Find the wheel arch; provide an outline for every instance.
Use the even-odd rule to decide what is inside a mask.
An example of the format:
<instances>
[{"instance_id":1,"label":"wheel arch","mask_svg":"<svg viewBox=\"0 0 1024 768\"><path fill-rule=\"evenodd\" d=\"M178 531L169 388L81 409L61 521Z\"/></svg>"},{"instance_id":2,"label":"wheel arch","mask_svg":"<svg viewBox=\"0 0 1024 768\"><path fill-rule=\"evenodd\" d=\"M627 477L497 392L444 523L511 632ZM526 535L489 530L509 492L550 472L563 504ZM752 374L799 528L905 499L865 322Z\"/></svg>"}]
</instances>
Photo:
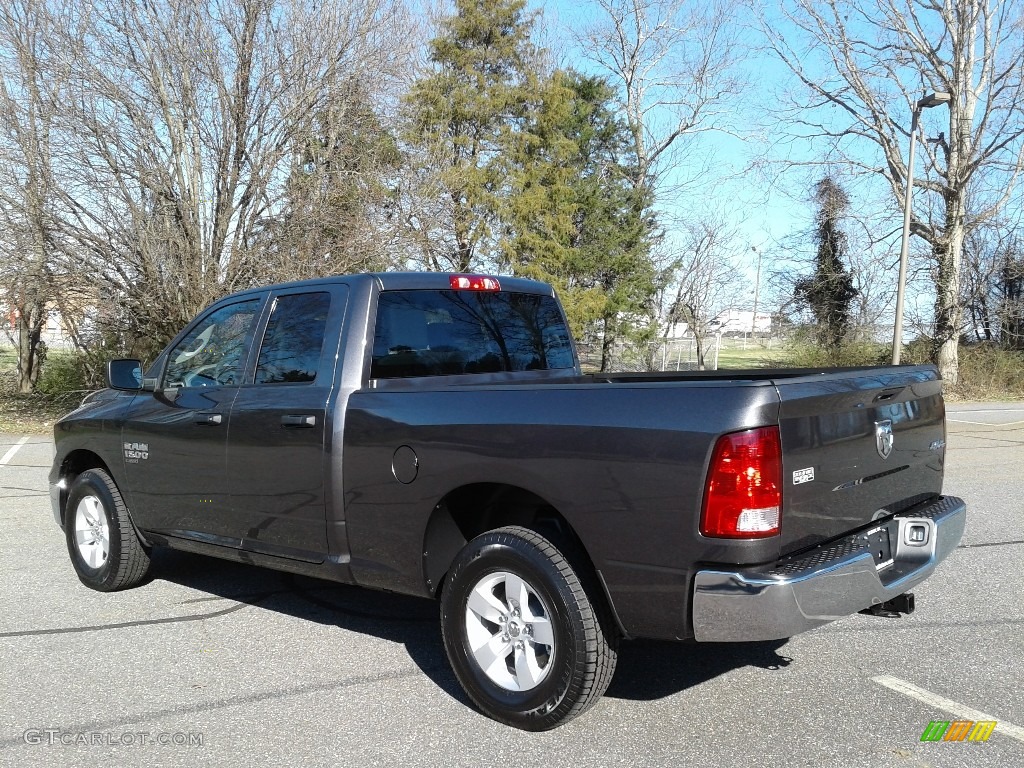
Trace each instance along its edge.
<instances>
[{"instance_id":1,"label":"wheel arch","mask_svg":"<svg viewBox=\"0 0 1024 768\"><path fill-rule=\"evenodd\" d=\"M93 469L103 469L117 485L117 478L110 468L109 464L97 453L87 448L79 448L70 451L61 462L58 480L60 484L60 520L62 527L66 521L66 504L68 493L76 478L84 472Z\"/></svg>"},{"instance_id":2,"label":"wheel arch","mask_svg":"<svg viewBox=\"0 0 1024 768\"><path fill-rule=\"evenodd\" d=\"M425 528L422 552L423 579L429 593L437 596L457 555L470 540L486 532L511 525L518 525L540 533L555 543L577 568L585 568L600 585L600 595L594 595L594 599L603 598L621 632L622 628L607 588L579 535L569 521L557 508L535 492L508 483L472 483L452 490L435 505Z\"/></svg>"}]
</instances>

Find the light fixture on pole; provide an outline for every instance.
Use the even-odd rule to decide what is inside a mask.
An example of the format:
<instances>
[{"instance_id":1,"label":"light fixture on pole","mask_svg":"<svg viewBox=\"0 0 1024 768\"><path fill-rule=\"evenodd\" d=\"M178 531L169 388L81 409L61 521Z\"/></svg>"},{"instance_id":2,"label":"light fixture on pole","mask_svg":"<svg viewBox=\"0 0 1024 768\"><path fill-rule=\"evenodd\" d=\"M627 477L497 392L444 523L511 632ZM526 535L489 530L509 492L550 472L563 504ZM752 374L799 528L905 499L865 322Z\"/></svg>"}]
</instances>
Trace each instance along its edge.
<instances>
[{"instance_id":1,"label":"light fixture on pole","mask_svg":"<svg viewBox=\"0 0 1024 768\"><path fill-rule=\"evenodd\" d=\"M916 140L920 116L924 108L931 108L951 101L951 94L944 92L935 92L918 100L913 110L908 161L907 166L903 224L899 265L896 308L892 349L892 365L899 365L901 356L903 316L912 207L913 176Z\"/></svg>"}]
</instances>

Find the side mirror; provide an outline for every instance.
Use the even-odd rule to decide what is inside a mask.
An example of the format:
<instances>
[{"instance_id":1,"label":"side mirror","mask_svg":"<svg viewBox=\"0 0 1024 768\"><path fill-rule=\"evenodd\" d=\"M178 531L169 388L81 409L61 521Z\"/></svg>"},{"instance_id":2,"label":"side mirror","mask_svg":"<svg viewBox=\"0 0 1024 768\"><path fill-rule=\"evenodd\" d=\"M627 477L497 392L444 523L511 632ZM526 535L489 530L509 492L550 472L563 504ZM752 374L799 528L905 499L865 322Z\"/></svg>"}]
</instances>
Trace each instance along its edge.
<instances>
[{"instance_id":1,"label":"side mirror","mask_svg":"<svg viewBox=\"0 0 1024 768\"><path fill-rule=\"evenodd\" d=\"M141 361L132 359L116 359L108 362L107 375L108 386L113 389L123 391L139 391L143 389L143 371Z\"/></svg>"}]
</instances>

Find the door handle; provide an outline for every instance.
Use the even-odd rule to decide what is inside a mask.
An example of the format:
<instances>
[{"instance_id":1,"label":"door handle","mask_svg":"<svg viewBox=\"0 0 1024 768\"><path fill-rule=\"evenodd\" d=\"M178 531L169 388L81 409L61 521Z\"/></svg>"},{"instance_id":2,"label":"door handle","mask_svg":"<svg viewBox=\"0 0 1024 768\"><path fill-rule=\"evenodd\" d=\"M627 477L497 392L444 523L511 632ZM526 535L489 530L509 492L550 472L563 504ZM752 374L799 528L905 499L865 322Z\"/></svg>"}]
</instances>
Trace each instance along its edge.
<instances>
[{"instance_id":1,"label":"door handle","mask_svg":"<svg viewBox=\"0 0 1024 768\"><path fill-rule=\"evenodd\" d=\"M195 417L194 422L195 424L203 426L211 426L220 425L222 422L222 414L218 413L200 413Z\"/></svg>"},{"instance_id":2,"label":"door handle","mask_svg":"<svg viewBox=\"0 0 1024 768\"><path fill-rule=\"evenodd\" d=\"M281 418L281 425L284 427L311 428L316 426L316 415L283 415Z\"/></svg>"}]
</instances>

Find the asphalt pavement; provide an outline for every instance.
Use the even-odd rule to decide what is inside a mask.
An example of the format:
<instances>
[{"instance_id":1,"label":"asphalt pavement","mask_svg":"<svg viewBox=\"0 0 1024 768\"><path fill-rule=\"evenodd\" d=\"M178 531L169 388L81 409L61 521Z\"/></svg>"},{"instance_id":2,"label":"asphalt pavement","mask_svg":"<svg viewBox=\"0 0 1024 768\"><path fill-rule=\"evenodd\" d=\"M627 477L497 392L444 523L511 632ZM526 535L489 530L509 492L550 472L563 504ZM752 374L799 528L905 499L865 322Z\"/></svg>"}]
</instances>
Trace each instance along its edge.
<instances>
[{"instance_id":1,"label":"asphalt pavement","mask_svg":"<svg viewBox=\"0 0 1024 768\"><path fill-rule=\"evenodd\" d=\"M474 711L446 665L434 604L174 552L157 551L152 582L124 593L98 594L79 584L68 561L64 540L50 513L45 475L54 449L44 436L0 435L0 766L445 766L835 766L1024 766L1024 487L1024 404L950 405L946 492L968 500L969 520L962 546L919 588L916 613L896 620L856 615L784 642L700 645L641 642L625 643L611 690L591 712L552 733L528 734L499 725ZM987 742L921 742L930 721L997 721Z\"/></svg>"}]
</instances>

